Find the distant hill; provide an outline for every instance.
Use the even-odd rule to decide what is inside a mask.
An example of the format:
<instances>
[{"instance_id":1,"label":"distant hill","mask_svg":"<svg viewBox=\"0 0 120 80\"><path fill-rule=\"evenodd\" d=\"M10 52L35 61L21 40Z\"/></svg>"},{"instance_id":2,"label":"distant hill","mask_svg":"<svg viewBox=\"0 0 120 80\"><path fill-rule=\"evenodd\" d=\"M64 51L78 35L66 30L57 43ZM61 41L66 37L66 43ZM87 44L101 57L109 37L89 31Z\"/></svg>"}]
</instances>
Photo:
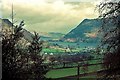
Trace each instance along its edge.
<instances>
[{"instance_id":1,"label":"distant hill","mask_svg":"<svg viewBox=\"0 0 120 80\"><path fill-rule=\"evenodd\" d=\"M32 38L33 34L27 30L25 29L23 29L23 31L24 39L25 39L31 42L32 40ZM0 19L0 20L2 23L2 27L5 28L3 27L8 27L8 28L12 27L12 25L11 21L8 20L10 19Z\"/></svg>"},{"instance_id":2,"label":"distant hill","mask_svg":"<svg viewBox=\"0 0 120 80\"><path fill-rule=\"evenodd\" d=\"M64 36L66 34L61 33L53 32L48 33L51 35L49 36L56 38L60 38Z\"/></svg>"},{"instance_id":3,"label":"distant hill","mask_svg":"<svg viewBox=\"0 0 120 80\"><path fill-rule=\"evenodd\" d=\"M71 42L95 42L99 40L98 31L99 30L102 23L102 20L100 19L84 19L77 27L72 30L67 34L66 35L61 33L52 32L48 33L44 33L43 31L43 33L39 33L39 36L40 34L42 40L47 40L45 41L54 40L66 41ZM23 29L24 38L29 41L32 41L32 38L33 34L27 30L25 29ZM6 26L8 27L12 27L12 23L7 19L1 19L0 20L2 20L2 24L5 28Z\"/></svg>"},{"instance_id":4,"label":"distant hill","mask_svg":"<svg viewBox=\"0 0 120 80\"><path fill-rule=\"evenodd\" d=\"M47 40L45 41L52 40L58 40L66 34L59 33L53 32L46 33L48 32L42 32L38 34L40 35L42 40ZM23 34L25 39L29 41L32 41L32 38L33 34L29 31L25 29L23 29ZM7 28L12 27L12 25L11 21L8 20L10 19L0 19L1 23L2 21L2 26L5 27L9 27Z\"/></svg>"},{"instance_id":5,"label":"distant hill","mask_svg":"<svg viewBox=\"0 0 120 80\"><path fill-rule=\"evenodd\" d=\"M48 33L40 33L41 37L41 39L46 40L58 40L64 36L66 34L54 32L50 32Z\"/></svg>"},{"instance_id":6,"label":"distant hill","mask_svg":"<svg viewBox=\"0 0 120 80\"><path fill-rule=\"evenodd\" d=\"M99 31L101 24L102 26L102 20L100 19L84 19L77 27L72 30L62 38L61 39L62 41L75 42L82 42L80 41L85 42L83 41L88 42L95 42L99 39L98 34L98 29Z\"/></svg>"}]
</instances>

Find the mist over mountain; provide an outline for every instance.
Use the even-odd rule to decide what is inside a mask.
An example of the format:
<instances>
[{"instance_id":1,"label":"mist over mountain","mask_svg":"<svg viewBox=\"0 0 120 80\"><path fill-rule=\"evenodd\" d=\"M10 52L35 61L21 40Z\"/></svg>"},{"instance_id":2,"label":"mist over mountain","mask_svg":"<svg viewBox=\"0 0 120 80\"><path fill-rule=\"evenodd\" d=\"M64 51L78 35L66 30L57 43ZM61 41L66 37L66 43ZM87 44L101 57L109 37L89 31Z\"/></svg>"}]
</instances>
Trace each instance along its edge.
<instances>
[{"instance_id":1,"label":"mist over mountain","mask_svg":"<svg viewBox=\"0 0 120 80\"><path fill-rule=\"evenodd\" d=\"M62 41L75 42L95 42L99 40L99 35L98 30L99 32L100 27L102 24L102 20L100 19L84 19L77 27L73 29L69 32L68 31L68 35L67 33L63 38L61 38Z\"/></svg>"}]
</instances>

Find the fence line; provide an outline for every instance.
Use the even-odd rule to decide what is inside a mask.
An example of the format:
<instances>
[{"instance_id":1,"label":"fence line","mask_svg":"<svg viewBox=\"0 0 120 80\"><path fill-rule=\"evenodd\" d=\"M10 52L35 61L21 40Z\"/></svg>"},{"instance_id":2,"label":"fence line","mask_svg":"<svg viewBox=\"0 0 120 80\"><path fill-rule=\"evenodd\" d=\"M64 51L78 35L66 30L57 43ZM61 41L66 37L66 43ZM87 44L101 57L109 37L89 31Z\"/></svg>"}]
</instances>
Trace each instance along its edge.
<instances>
[{"instance_id":1,"label":"fence line","mask_svg":"<svg viewBox=\"0 0 120 80\"><path fill-rule=\"evenodd\" d=\"M54 70L59 69L72 68L78 67L78 65L81 66L85 66L83 67L88 66L96 65L103 64L103 62L92 64L88 64L87 62L87 64L83 62L87 61L91 61L94 60L92 61L97 60L103 60L103 58L97 58L99 59L86 60L81 61L77 62L66 62L60 63L48 64L52 66L51 69ZM63 66L62 67L54 68L52 67L54 66L58 65L57 66L62 64ZM73 63L77 64L75 65L68 66L69 65L72 63ZM67 66L66 66L66 65L67 65Z\"/></svg>"},{"instance_id":2,"label":"fence line","mask_svg":"<svg viewBox=\"0 0 120 80\"><path fill-rule=\"evenodd\" d=\"M52 70L62 69L71 68L77 68L78 66L79 65L75 66L72 66L68 67L70 66L66 67L68 66L64 67L56 68L52 68ZM83 65L79 67L84 67L88 66L99 65L104 63L98 63L97 64L93 64Z\"/></svg>"},{"instance_id":3,"label":"fence line","mask_svg":"<svg viewBox=\"0 0 120 80\"><path fill-rule=\"evenodd\" d=\"M99 72L105 71L101 69L102 70L90 72L89 73L80 73L80 67L93 66L93 65L100 65L105 63L102 62L103 58L99 58L99 59L93 59L93 60L101 60L101 62L100 63L90 64L88 63L86 64L87 63L81 64L81 62L90 61L90 60L84 60L84 61L81 61L77 63L77 65L74 66L64 66L64 67L59 67L59 68L51 68L51 70L57 70L57 69L69 69L69 68L77 68L77 71L76 71L77 75L73 75L73 76L66 76L66 77L61 77L61 78L73 78L73 77L76 77L79 78L79 77L87 76L87 75L94 75ZM69 62L67 62L67 64L69 64ZM72 63L70 62L70 63ZM74 62L73 62L74 63ZM66 64L66 63L65 64Z\"/></svg>"},{"instance_id":4,"label":"fence line","mask_svg":"<svg viewBox=\"0 0 120 80\"><path fill-rule=\"evenodd\" d=\"M81 77L94 75L97 75L97 73L101 73L107 70L99 70L97 71L87 73L83 73L78 75L77 73L77 75L69 76L59 78L57 79L68 78L78 78L79 79Z\"/></svg>"}]
</instances>

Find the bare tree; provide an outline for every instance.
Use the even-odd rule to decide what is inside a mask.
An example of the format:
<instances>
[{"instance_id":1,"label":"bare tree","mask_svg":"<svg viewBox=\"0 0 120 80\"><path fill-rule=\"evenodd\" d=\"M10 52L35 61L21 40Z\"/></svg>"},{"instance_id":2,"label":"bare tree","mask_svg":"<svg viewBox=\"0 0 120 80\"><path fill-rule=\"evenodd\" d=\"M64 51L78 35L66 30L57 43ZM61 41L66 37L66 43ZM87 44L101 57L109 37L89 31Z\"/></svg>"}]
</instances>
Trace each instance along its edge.
<instances>
[{"instance_id":1,"label":"bare tree","mask_svg":"<svg viewBox=\"0 0 120 80\"><path fill-rule=\"evenodd\" d=\"M103 65L105 69L108 69L105 72L105 78L118 78L118 75L120 78L120 1L103 1L105 2L101 2L99 6L98 5L100 15L99 18L100 18L103 20L102 31L104 36L103 37L102 42L102 46L105 50L106 49L105 55L104 58L104 62L105 64Z\"/></svg>"}]
</instances>

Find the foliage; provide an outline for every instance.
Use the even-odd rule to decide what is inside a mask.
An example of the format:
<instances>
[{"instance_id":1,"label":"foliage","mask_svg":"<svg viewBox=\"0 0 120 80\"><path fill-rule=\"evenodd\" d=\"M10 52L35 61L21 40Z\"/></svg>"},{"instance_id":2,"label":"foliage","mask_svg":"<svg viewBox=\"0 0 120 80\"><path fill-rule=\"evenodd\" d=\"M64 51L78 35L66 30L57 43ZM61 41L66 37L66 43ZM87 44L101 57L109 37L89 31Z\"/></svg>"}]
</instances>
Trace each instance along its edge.
<instances>
[{"instance_id":1,"label":"foliage","mask_svg":"<svg viewBox=\"0 0 120 80\"><path fill-rule=\"evenodd\" d=\"M11 77L15 78L19 72L19 71L18 68L19 70L22 66L22 63L20 66L18 61L21 59L18 57L23 57L21 55L21 51L18 49L14 47L17 45L17 42L22 36L21 30L22 28L21 24L24 25L23 20L20 25L15 27L14 31L10 30L12 29L7 29L3 30L2 43L2 49L3 47L2 52L2 61L3 73L3 77L4 79L7 75L7 78L10 78L11 80Z\"/></svg>"},{"instance_id":2,"label":"foliage","mask_svg":"<svg viewBox=\"0 0 120 80\"><path fill-rule=\"evenodd\" d=\"M42 65L43 61L44 61L43 57L44 56L40 54L40 53L42 49L42 41L41 43L40 38L38 34L39 33L34 32L34 36L32 36L33 40L30 44L28 48L28 52L30 56L30 60L28 60L32 62L34 66L33 66L30 68L34 71L31 73L35 74L34 78L37 79L44 79L44 74L46 74L48 70L48 67L44 65Z\"/></svg>"},{"instance_id":3,"label":"foliage","mask_svg":"<svg viewBox=\"0 0 120 80\"><path fill-rule=\"evenodd\" d=\"M23 37L23 28L22 28L24 25L24 21L21 21L19 25L17 25L12 28L7 28L6 30L3 26L2 45L2 62L3 74L3 78L1 79L5 80L7 79L14 80L32 80L34 79L39 80L37 79L41 80L44 79L44 75L48 70L47 66L43 65L43 62L42 55L40 55L40 53L42 49L42 44L40 40L39 42L40 38L39 39L38 35L35 31L35 35L33 37L33 41L29 44L28 48L23 49L23 48L20 47L24 47L22 45L18 47L19 43L18 43Z\"/></svg>"},{"instance_id":4,"label":"foliage","mask_svg":"<svg viewBox=\"0 0 120 80\"><path fill-rule=\"evenodd\" d=\"M102 47L106 49L105 55L104 58L104 62L105 64L103 65L105 69L107 69L107 71L105 71L105 74L106 78L117 78L117 76L120 76L120 69L119 71L120 67L120 1L116 2L112 1L114 2L110 1L112 2L102 2L99 6L100 19L101 17L103 20L102 30L104 37L103 35L102 43Z\"/></svg>"}]
</instances>

